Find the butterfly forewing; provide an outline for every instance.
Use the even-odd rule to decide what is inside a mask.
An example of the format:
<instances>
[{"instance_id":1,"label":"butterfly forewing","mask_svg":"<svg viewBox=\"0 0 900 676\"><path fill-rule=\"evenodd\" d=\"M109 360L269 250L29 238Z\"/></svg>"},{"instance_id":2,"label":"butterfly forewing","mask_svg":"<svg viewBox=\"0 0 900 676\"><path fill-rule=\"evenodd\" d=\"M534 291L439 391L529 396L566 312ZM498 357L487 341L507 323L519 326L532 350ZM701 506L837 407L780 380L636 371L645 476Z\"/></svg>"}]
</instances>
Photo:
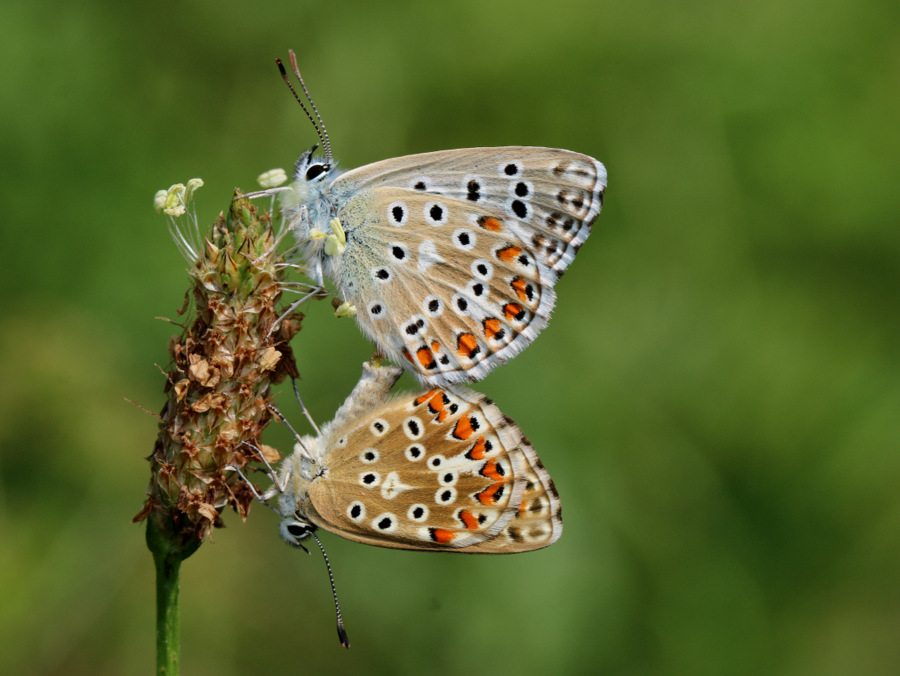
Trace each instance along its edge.
<instances>
[{"instance_id":1,"label":"butterfly forewing","mask_svg":"<svg viewBox=\"0 0 900 676\"><path fill-rule=\"evenodd\" d=\"M558 497L548 474L517 426L481 395L458 385L422 393L401 395L376 408L345 429L332 431L321 456L322 474L310 483L305 516L317 525L359 542L394 548L472 552L510 553L541 548L558 539L562 526Z\"/></svg>"},{"instance_id":2,"label":"butterfly forewing","mask_svg":"<svg viewBox=\"0 0 900 676\"><path fill-rule=\"evenodd\" d=\"M338 215L347 233L347 249L331 269L344 297L358 308L358 321L367 334L393 358L413 369L423 381L438 385L480 378L528 345L547 322L555 301L554 285L588 235L601 206L606 179L605 168L593 158L568 151L542 148L508 147L443 151L378 162L346 173L335 180L332 188L341 206Z\"/></svg>"},{"instance_id":3,"label":"butterfly forewing","mask_svg":"<svg viewBox=\"0 0 900 676\"><path fill-rule=\"evenodd\" d=\"M525 347L546 323L555 297L552 287L541 283L548 269L510 235L484 228L474 216L465 221L464 207L455 200L382 187L376 190L383 202L402 204L402 208L421 213L429 210L447 212L432 232L405 228L402 233L386 222L371 223L361 231L348 224L348 243L364 239L364 246L348 246L339 265L356 270L368 267L374 271L362 282L341 289L344 298L358 307L362 328L394 359L406 363L427 376L455 381L484 377L490 369L490 361L503 362ZM374 261L373 251L382 255Z\"/></svg>"},{"instance_id":4,"label":"butterfly forewing","mask_svg":"<svg viewBox=\"0 0 900 676\"><path fill-rule=\"evenodd\" d=\"M589 234L591 225L599 215L606 185L606 170L600 162L589 156L561 149L519 146L449 150L413 155L381 161L349 171L336 179L333 186L340 192L350 192L370 187L393 187L464 200L473 212L497 219L496 228L509 231L531 247L557 273L563 272Z\"/></svg>"}]
</instances>

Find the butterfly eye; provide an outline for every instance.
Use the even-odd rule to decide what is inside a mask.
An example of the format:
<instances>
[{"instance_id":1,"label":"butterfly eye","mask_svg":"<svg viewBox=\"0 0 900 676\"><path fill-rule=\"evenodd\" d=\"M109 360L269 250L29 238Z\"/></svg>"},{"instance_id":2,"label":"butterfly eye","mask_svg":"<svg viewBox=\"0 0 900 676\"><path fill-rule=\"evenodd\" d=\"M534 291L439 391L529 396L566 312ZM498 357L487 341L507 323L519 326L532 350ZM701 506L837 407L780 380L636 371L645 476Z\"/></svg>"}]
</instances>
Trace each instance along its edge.
<instances>
[{"instance_id":1,"label":"butterfly eye","mask_svg":"<svg viewBox=\"0 0 900 676\"><path fill-rule=\"evenodd\" d=\"M297 524L291 524L286 527L288 532L295 537L300 538L308 533L308 527Z\"/></svg>"},{"instance_id":2,"label":"butterfly eye","mask_svg":"<svg viewBox=\"0 0 900 676\"><path fill-rule=\"evenodd\" d=\"M311 181L330 170L330 166L326 164L317 163L312 165L306 170L305 177L306 181Z\"/></svg>"},{"instance_id":3,"label":"butterfly eye","mask_svg":"<svg viewBox=\"0 0 900 676\"><path fill-rule=\"evenodd\" d=\"M301 521L283 521L281 526L282 530L282 535L289 543L296 544L300 540L306 537L313 531L313 527Z\"/></svg>"}]
</instances>

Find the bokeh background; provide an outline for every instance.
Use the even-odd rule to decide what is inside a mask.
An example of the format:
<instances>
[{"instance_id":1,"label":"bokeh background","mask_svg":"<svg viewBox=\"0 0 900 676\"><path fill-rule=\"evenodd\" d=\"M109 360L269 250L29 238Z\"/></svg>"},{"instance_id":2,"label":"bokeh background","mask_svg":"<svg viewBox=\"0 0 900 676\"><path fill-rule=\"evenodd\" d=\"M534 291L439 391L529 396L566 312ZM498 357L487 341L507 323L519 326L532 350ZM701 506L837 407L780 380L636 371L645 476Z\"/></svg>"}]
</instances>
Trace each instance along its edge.
<instances>
[{"instance_id":1,"label":"bokeh background","mask_svg":"<svg viewBox=\"0 0 900 676\"><path fill-rule=\"evenodd\" d=\"M592 236L561 284L555 318L534 345L478 386L523 426L551 472L563 499L566 532L553 548L515 557L466 557L381 550L326 536L353 648L338 648L324 566L281 543L275 515L258 507L246 523L227 512L225 528L183 565L182 661L185 674L318 673L510 673L882 675L900 673L900 361L897 302L900 289L900 5L893 0L758 0L754 3L613 1L309 2L156 2L9 0L0 9L0 131L3 263L0 267L0 672L23 674L132 674L154 670L154 569L140 527L129 522L142 503L157 422L124 400L159 410L171 326L154 317L174 317L187 288L186 267L152 205L154 191L198 175L207 182L198 195L200 220L207 223L263 170L289 166L315 136L275 71L274 59L294 47L344 167L415 152L480 145L527 144L571 148L604 160L610 176L606 205ZM306 398L317 420L327 421L351 388L371 349L350 320L336 320L321 302L294 343ZM287 450L284 428L271 426L266 441ZM301 422L288 391L281 392L282 409Z\"/></svg>"}]
</instances>

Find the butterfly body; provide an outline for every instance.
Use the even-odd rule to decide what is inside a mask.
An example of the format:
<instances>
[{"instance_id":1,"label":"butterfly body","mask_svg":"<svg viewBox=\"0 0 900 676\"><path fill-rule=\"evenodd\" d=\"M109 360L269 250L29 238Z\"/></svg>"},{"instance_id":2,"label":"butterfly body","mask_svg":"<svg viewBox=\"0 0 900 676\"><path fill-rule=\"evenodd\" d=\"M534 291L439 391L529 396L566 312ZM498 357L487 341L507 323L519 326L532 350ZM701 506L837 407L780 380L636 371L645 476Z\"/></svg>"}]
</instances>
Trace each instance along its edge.
<instances>
[{"instance_id":1,"label":"butterfly body","mask_svg":"<svg viewBox=\"0 0 900 676\"><path fill-rule=\"evenodd\" d=\"M295 545L311 525L359 542L391 548L472 553L511 553L541 548L554 542L562 532L559 498L548 474L520 429L485 397L459 385L390 397L389 390L402 371L396 367L366 364L363 377L331 423L323 427L319 436L302 438L302 448L285 460L280 471L282 536Z\"/></svg>"},{"instance_id":2,"label":"butterfly body","mask_svg":"<svg viewBox=\"0 0 900 676\"><path fill-rule=\"evenodd\" d=\"M411 369L423 383L438 386L479 379L526 347L546 324L555 302L554 287L587 237L601 207L606 183L605 167L589 156L560 149L515 146L441 151L386 160L341 173L327 163L313 159L313 149L300 156L283 210L295 233L307 265L335 283L343 300L357 307L357 322L385 355Z\"/></svg>"}]
</instances>

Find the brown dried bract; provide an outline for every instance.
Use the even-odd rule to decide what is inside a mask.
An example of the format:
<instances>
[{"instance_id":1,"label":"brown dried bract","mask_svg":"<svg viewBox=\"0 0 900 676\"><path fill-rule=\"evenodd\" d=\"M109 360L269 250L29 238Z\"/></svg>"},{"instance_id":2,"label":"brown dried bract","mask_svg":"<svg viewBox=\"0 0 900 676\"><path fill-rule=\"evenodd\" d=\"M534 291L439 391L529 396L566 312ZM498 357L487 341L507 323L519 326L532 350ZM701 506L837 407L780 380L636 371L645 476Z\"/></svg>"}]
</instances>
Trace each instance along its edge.
<instances>
[{"instance_id":1,"label":"brown dried bract","mask_svg":"<svg viewBox=\"0 0 900 676\"><path fill-rule=\"evenodd\" d=\"M235 197L228 217L221 215L212 229L199 260L192 261L193 322L168 344L172 360L167 377L167 401L151 461L151 475L147 500L134 520L141 521L156 513L175 529L181 541L202 541L220 521L219 514L228 505L245 517L253 495L228 464L243 467L257 456L248 444L260 449L269 463L279 460L279 452L260 443L260 434L270 420L271 383L298 374L288 340L300 330L302 315L294 312L276 327L287 266L278 251L268 215L259 216L248 200Z\"/></svg>"}]
</instances>

